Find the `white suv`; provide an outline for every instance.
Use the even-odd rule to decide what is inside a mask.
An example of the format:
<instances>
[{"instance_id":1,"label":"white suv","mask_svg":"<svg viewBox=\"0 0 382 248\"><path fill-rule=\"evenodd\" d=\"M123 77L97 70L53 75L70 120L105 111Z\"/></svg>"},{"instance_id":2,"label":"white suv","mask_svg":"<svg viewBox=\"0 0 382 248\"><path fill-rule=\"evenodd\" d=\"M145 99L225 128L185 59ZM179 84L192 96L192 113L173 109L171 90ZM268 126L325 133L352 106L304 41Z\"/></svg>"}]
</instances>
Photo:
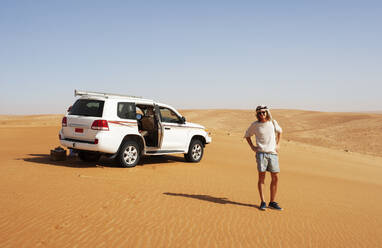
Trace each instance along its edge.
<instances>
[{"instance_id":1,"label":"white suv","mask_svg":"<svg viewBox=\"0 0 382 248\"><path fill-rule=\"evenodd\" d=\"M79 157L85 161L97 161L103 155L118 159L123 167L133 167L139 162L141 155L158 155L183 153L187 161L194 162L199 162L202 158L205 145L211 142L211 138L203 126L188 122L172 107L146 99L130 96L93 92L83 92L75 90L75 96L81 96L69 109L67 114L62 118L62 128L59 134L60 144L78 153Z\"/></svg>"}]
</instances>

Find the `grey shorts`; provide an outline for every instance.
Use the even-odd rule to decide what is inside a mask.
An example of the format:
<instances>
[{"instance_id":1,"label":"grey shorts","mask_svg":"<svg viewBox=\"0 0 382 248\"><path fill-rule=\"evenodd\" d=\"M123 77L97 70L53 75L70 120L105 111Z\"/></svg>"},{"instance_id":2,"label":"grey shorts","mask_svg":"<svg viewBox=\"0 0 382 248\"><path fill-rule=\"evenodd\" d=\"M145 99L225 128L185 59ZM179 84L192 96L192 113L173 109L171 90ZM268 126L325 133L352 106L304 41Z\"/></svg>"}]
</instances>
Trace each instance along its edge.
<instances>
[{"instance_id":1,"label":"grey shorts","mask_svg":"<svg viewBox=\"0 0 382 248\"><path fill-rule=\"evenodd\" d=\"M278 155L269 153L257 152L256 155L257 167L259 172L265 172L267 171L277 173L275 172L280 172L279 164L278 159Z\"/></svg>"}]
</instances>

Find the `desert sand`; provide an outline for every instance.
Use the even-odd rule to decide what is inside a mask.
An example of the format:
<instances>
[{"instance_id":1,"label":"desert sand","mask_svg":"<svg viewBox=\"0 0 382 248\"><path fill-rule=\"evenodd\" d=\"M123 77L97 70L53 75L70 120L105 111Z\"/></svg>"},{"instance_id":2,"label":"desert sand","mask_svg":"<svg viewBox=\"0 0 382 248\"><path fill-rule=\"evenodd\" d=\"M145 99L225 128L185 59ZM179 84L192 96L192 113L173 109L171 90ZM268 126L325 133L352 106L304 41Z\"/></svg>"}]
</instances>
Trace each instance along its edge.
<instances>
[{"instance_id":1,"label":"desert sand","mask_svg":"<svg viewBox=\"0 0 382 248\"><path fill-rule=\"evenodd\" d=\"M59 146L58 136L62 115L0 116L0 247L382 247L382 115L369 113L332 113L292 110L275 110L271 112L284 130L280 154L281 170L277 200L285 210L279 211L268 209L264 212L257 209L260 202L257 190L257 173L254 155L242 137L245 130L255 118L253 111L239 110L183 110L187 120L203 124L207 127L213 139L212 143L206 147L204 157L200 163L187 163L182 156L147 157L135 168L122 168L106 158L97 163L84 163L75 158L66 161L54 162L49 159L50 150ZM269 200L269 174L266 178L266 196Z\"/></svg>"}]
</instances>

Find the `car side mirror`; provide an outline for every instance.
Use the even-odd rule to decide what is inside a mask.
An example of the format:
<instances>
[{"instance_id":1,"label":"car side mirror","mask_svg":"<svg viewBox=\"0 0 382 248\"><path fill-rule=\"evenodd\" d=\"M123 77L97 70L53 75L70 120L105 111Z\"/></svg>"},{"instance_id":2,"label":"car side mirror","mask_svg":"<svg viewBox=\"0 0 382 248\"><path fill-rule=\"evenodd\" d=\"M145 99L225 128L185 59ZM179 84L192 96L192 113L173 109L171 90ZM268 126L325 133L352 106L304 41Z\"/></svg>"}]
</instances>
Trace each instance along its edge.
<instances>
[{"instance_id":1,"label":"car side mirror","mask_svg":"<svg viewBox=\"0 0 382 248\"><path fill-rule=\"evenodd\" d=\"M136 118L137 120L141 120L142 119L142 115L140 114L136 114Z\"/></svg>"},{"instance_id":2,"label":"car side mirror","mask_svg":"<svg viewBox=\"0 0 382 248\"><path fill-rule=\"evenodd\" d=\"M185 123L186 122L186 118L183 116L181 117L182 123Z\"/></svg>"}]
</instances>

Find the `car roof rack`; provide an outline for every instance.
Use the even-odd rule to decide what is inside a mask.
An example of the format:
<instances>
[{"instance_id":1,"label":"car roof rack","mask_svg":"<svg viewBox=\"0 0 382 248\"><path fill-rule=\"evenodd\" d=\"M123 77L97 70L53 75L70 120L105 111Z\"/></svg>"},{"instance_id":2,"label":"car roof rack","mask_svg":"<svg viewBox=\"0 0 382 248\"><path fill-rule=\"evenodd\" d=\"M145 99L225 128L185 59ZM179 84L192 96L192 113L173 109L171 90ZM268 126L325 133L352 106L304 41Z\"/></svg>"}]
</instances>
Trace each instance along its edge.
<instances>
[{"instance_id":1,"label":"car roof rack","mask_svg":"<svg viewBox=\"0 0 382 248\"><path fill-rule=\"evenodd\" d=\"M142 97L129 95L118 94L110 93L97 92L83 91L75 90L74 93L75 96L99 96L107 98L112 97L124 97L133 98L142 99Z\"/></svg>"}]
</instances>

